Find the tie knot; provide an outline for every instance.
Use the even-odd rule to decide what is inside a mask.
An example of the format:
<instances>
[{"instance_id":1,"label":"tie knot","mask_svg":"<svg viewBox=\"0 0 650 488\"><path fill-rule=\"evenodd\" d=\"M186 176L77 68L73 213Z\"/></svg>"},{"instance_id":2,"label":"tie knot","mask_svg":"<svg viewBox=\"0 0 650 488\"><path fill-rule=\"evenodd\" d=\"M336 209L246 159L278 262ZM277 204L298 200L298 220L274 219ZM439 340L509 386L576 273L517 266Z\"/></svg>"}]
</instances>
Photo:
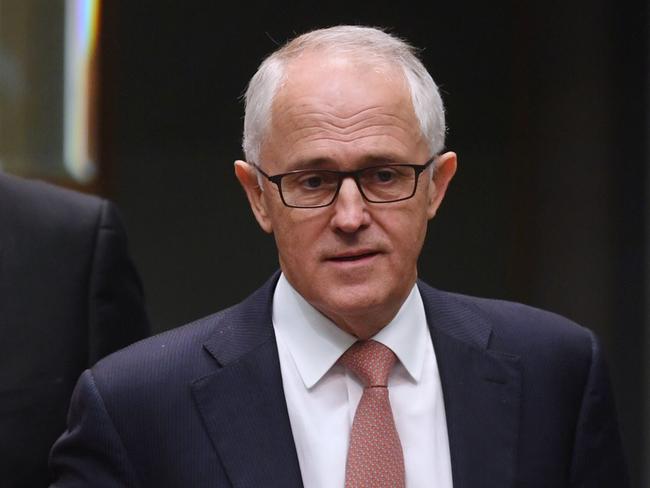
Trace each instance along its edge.
<instances>
[{"instance_id":1,"label":"tie knot","mask_svg":"<svg viewBox=\"0 0 650 488\"><path fill-rule=\"evenodd\" d=\"M375 386L387 386L388 376L397 359L396 356L390 348L374 340L358 341L344 352L338 362L357 375L366 387Z\"/></svg>"}]
</instances>

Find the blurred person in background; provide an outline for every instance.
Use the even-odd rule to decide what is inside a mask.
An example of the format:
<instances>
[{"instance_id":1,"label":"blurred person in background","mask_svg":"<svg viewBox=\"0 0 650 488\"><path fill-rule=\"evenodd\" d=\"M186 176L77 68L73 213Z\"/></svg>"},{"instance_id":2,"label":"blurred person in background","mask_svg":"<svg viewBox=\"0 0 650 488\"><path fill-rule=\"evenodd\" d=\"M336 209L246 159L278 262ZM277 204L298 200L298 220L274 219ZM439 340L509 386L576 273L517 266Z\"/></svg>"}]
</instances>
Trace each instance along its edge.
<instances>
[{"instance_id":1,"label":"blurred person in background","mask_svg":"<svg viewBox=\"0 0 650 488\"><path fill-rule=\"evenodd\" d=\"M110 202L41 182L27 180L0 172L0 486L4 488L26 487L35 488L48 486L47 463L49 450L64 427L69 401L75 383L82 371L106 355L147 336L149 329L141 281L127 253L127 244L123 226L115 208Z\"/></svg>"}]
</instances>

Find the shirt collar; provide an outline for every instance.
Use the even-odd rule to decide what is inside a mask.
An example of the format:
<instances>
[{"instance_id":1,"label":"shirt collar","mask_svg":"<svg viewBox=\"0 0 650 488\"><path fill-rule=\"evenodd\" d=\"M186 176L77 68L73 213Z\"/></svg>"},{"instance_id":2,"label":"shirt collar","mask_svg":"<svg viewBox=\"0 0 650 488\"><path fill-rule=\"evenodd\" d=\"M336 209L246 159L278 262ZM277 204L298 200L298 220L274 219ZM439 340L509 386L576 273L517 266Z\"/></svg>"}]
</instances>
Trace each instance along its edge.
<instances>
[{"instance_id":1,"label":"shirt collar","mask_svg":"<svg viewBox=\"0 0 650 488\"><path fill-rule=\"evenodd\" d=\"M311 388L325 375L343 353L358 339L339 328L304 299L281 274L273 296L273 326L286 345L306 388ZM424 359L427 345L426 341L431 341L426 321L423 302L415 284L396 316L372 338L391 348L414 381L418 382L421 378Z\"/></svg>"}]
</instances>

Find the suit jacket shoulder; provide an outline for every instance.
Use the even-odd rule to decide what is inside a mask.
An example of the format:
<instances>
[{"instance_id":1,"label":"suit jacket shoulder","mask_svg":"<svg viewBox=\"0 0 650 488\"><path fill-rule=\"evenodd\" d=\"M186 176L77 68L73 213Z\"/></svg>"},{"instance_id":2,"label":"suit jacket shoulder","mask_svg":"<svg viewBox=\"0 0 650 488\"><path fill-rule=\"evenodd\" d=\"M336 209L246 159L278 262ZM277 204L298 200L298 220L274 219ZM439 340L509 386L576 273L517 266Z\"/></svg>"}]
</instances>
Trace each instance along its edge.
<instances>
[{"instance_id":1,"label":"suit jacket shoulder","mask_svg":"<svg viewBox=\"0 0 650 488\"><path fill-rule=\"evenodd\" d=\"M18 222L28 218L38 224L32 227L35 231L48 232L59 229L80 228L94 225L98 219L102 200L97 197L80 193L35 180L27 180L0 172L0 221L5 225L11 225L10 222Z\"/></svg>"},{"instance_id":2,"label":"suit jacket shoulder","mask_svg":"<svg viewBox=\"0 0 650 488\"><path fill-rule=\"evenodd\" d=\"M455 293L440 291L420 282L419 287L426 303L428 302L429 320L434 328L441 325L446 333L482 348L487 348L517 355L528 354L539 348L548 349L559 355L569 354L590 357L594 335L590 330L561 315L524 304L509 301L476 297Z\"/></svg>"},{"instance_id":3,"label":"suit jacket shoulder","mask_svg":"<svg viewBox=\"0 0 650 488\"><path fill-rule=\"evenodd\" d=\"M455 486L628 486L627 472L606 365L599 342L591 331L557 314L513 302L480 298L439 291L419 282L433 340L443 387Z\"/></svg>"},{"instance_id":4,"label":"suit jacket shoulder","mask_svg":"<svg viewBox=\"0 0 650 488\"><path fill-rule=\"evenodd\" d=\"M118 388L138 382L160 381L160 388L175 388L178 382L184 382L197 379L214 371L216 367L222 367L246 354L262 344L274 340L274 336L271 321L271 296L278 277L274 276L261 288L238 304L190 323L142 340L110 355L97 363L92 369L96 380Z\"/></svg>"}]
</instances>

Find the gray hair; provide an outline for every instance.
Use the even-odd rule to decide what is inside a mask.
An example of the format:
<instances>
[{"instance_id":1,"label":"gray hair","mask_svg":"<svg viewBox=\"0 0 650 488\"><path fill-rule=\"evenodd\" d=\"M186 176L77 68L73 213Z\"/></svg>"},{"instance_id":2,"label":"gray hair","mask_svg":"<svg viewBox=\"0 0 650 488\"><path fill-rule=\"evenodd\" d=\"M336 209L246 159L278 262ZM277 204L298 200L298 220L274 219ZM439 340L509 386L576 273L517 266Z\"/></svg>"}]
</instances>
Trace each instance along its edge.
<instances>
[{"instance_id":1,"label":"gray hair","mask_svg":"<svg viewBox=\"0 0 650 488\"><path fill-rule=\"evenodd\" d=\"M401 68L410 91L413 107L423 135L427 141L432 155L437 154L443 149L446 129L443 103L437 87L431 76L417 56L414 48L403 40L376 28L356 26L337 26L306 33L294 39L266 58L250 81L245 96L245 112L243 146L244 153L248 162L259 163L261 147L271 122L273 100L283 83L287 64L307 51L323 50L329 53L342 55L373 62L393 65Z\"/></svg>"}]
</instances>

